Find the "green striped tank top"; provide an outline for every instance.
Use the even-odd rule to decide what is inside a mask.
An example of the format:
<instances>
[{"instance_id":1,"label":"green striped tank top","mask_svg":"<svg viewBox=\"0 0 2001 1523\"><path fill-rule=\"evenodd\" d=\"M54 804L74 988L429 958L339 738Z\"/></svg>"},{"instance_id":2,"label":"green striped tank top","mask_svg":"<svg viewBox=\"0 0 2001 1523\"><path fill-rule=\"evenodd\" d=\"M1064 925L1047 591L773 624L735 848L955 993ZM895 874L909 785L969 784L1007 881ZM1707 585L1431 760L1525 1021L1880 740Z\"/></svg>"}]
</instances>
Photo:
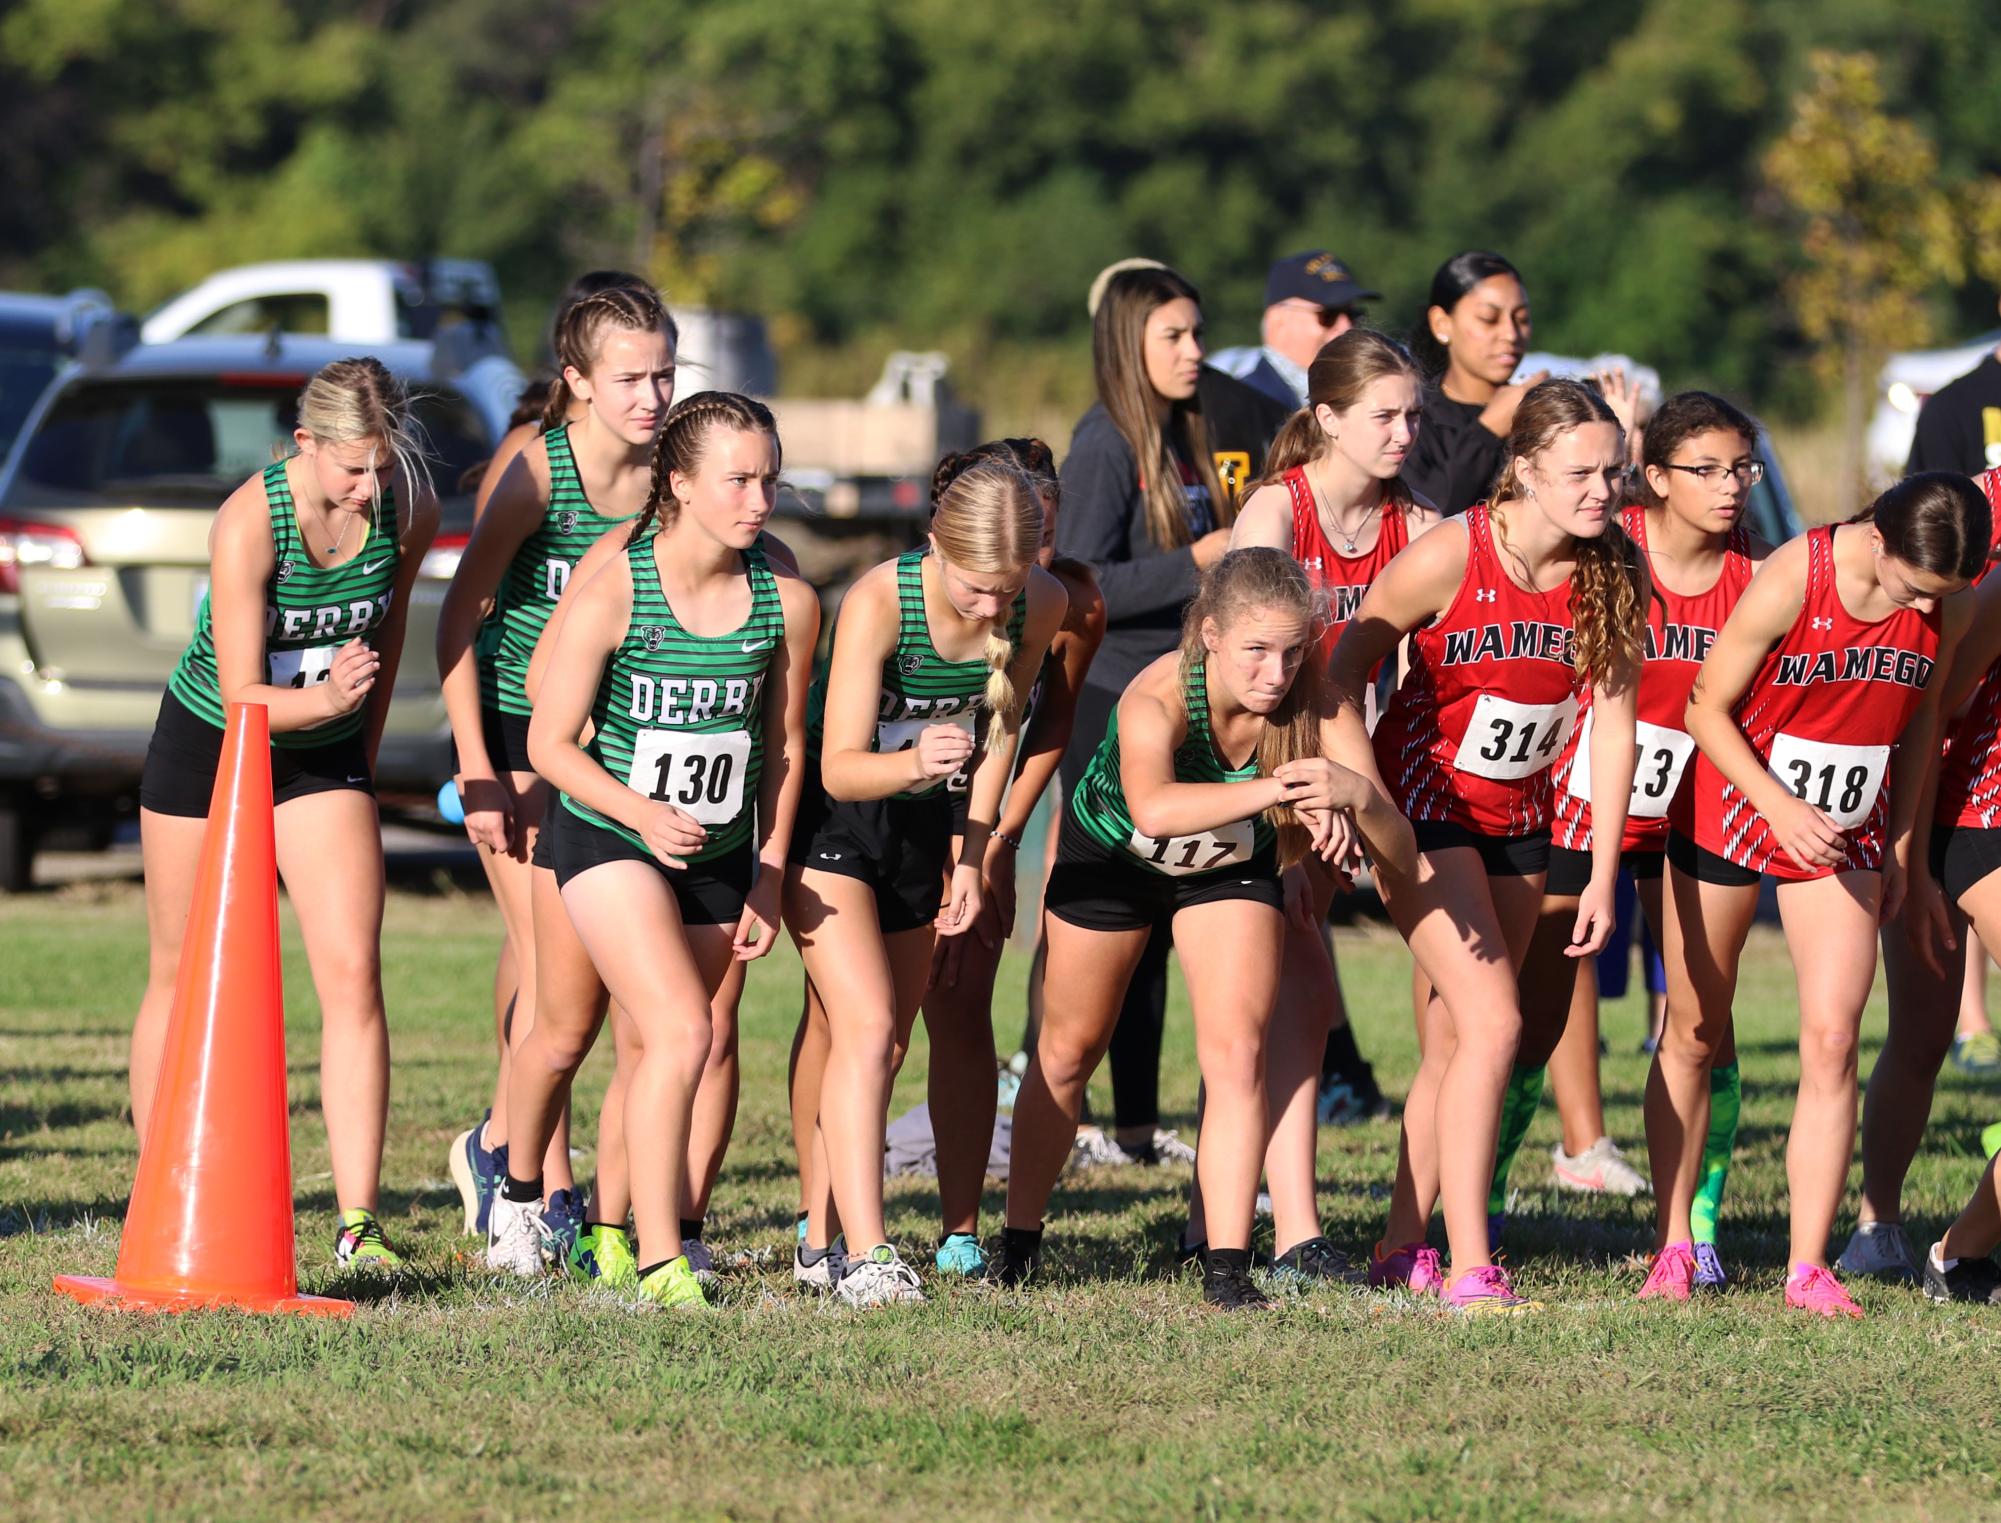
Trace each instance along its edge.
<instances>
[{"instance_id":1,"label":"green striped tank top","mask_svg":"<svg viewBox=\"0 0 2001 1523\"><path fill-rule=\"evenodd\" d=\"M782 647L786 626L775 580L759 546L743 552L753 600L747 621L727 634L708 638L689 633L677 619L661 589L655 557L656 535L648 534L626 551L632 580L632 612L624 640L607 662L592 709L594 733L587 750L608 772L642 794L680 808L708 829L708 842L689 862L707 862L734 851L750 839L755 815L763 745L762 698L767 669ZM645 849L642 838L565 794L560 801L572 813Z\"/></svg>"},{"instance_id":2,"label":"green striped tank top","mask_svg":"<svg viewBox=\"0 0 2001 1523\"><path fill-rule=\"evenodd\" d=\"M536 644L572 572L601 534L631 519L606 517L596 512L585 493L568 437L571 427L566 422L544 434L550 477L549 500L541 522L516 552L499 587L491 656L481 661L482 706L525 717L532 711L523 682Z\"/></svg>"},{"instance_id":3,"label":"green striped tank top","mask_svg":"<svg viewBox=\"0 0 2001 1523\"><path fill-rule=\"evenodd\" d=\"M265 679L270 685L302 688L327 681L333 659L343 645L378 628L390 613L400 558L397 511L393 492L385 483L361 547L350 559L328 568L313 564L301 539L284 461L277 461L262 473L275 555L273 572L266 584ZM227 724L221 697L209 593L199 606L193 638L169 679L169 689L189 710L219 729ZM349 737L362 729L366 704L310 728L272 733L271 744L282 749L308 749Z\"/></svg>"},{"instance_id":4,"label":"green striped tank top","mask_svg":"<svg viewBox=\"0 0 2001 1523\"><path fill-rule=\"evenodd\" d=\"M1073 792L1071 803L1074 820L1092 839L1150 870L1180 877L1239 869L1275 849L1276 834L1263 813L1194 835L1161 839L1141 835L1134 826L1123 794L1117 712L1114 708L1105 737L1093 755ZM1230 768L1218 754L1212 735L1204 665L1197 664L1184 678L1183 697L1188 719L1187 734L1173 756L1173 778L1180 783L1217 783L1253 780L1260 775L1255 755L1244 767Z\"/></svg>"},{"instance_id":5,"label":"green striped tank top","mask_svg":"<svg viewBox=\"0 0 2001 1523\"><path fill-rule=\"evenodd\" d=\"M898 641L882 667L878 717L871 749L882 754L913 747L924 729L944 721L974 731L990 672L984 657L958 662L944 660L932 643L925 607L922 566L928 550L921 548L901 554L896 562L899 617ZM1027 596L1025 586L1012 605L1005 638L1018 649L1026 619ZM897 798L927 797L942 791L950 780L944 778L925 787L896 794Z\"/></svg>"}]
</instances>

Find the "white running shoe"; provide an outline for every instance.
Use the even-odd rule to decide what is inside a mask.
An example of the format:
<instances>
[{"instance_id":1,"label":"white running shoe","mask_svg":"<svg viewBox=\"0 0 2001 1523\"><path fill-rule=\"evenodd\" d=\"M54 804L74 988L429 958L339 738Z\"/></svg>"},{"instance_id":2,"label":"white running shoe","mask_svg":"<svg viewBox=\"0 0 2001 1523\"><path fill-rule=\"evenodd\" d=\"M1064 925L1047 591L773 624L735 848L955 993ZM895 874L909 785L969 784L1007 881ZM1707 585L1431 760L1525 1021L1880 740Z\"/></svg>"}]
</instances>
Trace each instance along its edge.
<instances>
[{"instance_id":1,"label":"white running shoe","mask_svg":"<svg viewBox=\"0 0 2001 1523\"><path fill-rule=\"evenodd\" d=\"M544 1221L541 1201L515 1202L497 1194L492 1203L486 1259L487 1268L523 1276L541 1275L554 1258L554 1241Z\"/></svg>"},{"instance_id":2,"label":"white running shoe","mask_svg":"<svg viewBox=\"0 0 2001 1523\"><path fill-rule=\"evenodd\" d=\"M1180 1139L1177 1133L1171 1130L1156 1128L1152 1140L1152 1150L1156 1160L1163 1163L1194 1165L1196 1158L1196 1149Z\"/></svg>"},{"instance_id":3,"label":"white running shoe","mask_svg":"<svg viewBox=\"0 0 2001 1523\"><path fill-rule=\"evenodd\" d=\"M1918 1259L1898 1223L1869 1222L1858 1224L1835 1266L1841 1273L1910 1282L1919 1281Z\"/></svg>"},{"instance_id":4,"label":"white running shoe","mask_svg":"<svg viewBox=\"0 0 2001 1523\"><path fill-rule=\"evenodd\" d=\"M1551 1153L1555 1182L1560 1190L1588 1193L1602 1193L1625 1197L1651 1193L1649 1182L1627 1162L1617 1145L1608 1137L1603 1137L1577 1156L1566 1155L1560 1141L1552 1147Z\"/></svg>"},{"instance_id":5,"label":"white running shoe","mask_svg":"<svg viewBox=\"0 0 2001 1523\"><path fill-rule=\"evenodd\" d=\"M1118 1144L1112 1136L1096 1125L1079 1128L1076 1135L1070 1162L1077 1167L1129 1166L1140 1161Z\"/></svg>"},{"instance_id":6,"label":"white running shoe","mask_svg":"<svg viewBox=\"0 0 2001 1523\"><path fill-rule=\"evenodd\" d=\"M843 1239L837 1236L830 1248L821 1258L810 1264L805 1263L802 1256L806 1249L803 1241L796 1245L793 1272L795 1283L820 1292L830 1292L836 1287L846 1270L847 1262Z\"/></svg>"},{"instance_id":7,"label":"white running shoe","mask_svg":"<svg viewBox=\"0 0 2001 1523\"><path fill-rule=\"evenodd\" d=\"M918 1276L901 1258L893 1245L881 1243L860 1259L850 1259L834 1290L834 1295L850 1306L863 1309L899 1302L921 1302L925 1299Z\"/></svg>"},{"instance_id":8,"label":"white running shoe","mask_svg":"<svg viewBox=\"0 0 2001 1523\"><path fill-rule=\"evenodd\" d=\"M691 1271L705 1287L713 1286L719 1283L712 1252L700 1238L684 1238L681 1242L682 1253L688 1259Z\"/></svg>"}]
</instances>

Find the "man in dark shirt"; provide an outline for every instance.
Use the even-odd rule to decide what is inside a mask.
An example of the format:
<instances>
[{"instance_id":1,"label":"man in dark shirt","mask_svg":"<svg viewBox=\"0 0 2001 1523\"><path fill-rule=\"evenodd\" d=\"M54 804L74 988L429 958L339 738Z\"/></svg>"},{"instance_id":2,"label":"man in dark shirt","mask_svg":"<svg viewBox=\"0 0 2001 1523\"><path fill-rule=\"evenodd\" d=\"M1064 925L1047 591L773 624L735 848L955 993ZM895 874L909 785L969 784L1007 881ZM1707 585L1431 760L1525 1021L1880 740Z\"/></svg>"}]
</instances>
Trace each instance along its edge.
<instances>
[{"instance_id":1,"label":"man in dark shirt","mask_svg":"<svg viewBox=\"0 0 2001 1523\"><path fill-rule=\"evenodd\" d=\"M1974 369L1947 384L1927 399L1920 410L1906 470L1910 473L1931 470L1950 470L1973 475L2001 465L2001 350L1986 355Z\"/></svg>"}]
</instances>

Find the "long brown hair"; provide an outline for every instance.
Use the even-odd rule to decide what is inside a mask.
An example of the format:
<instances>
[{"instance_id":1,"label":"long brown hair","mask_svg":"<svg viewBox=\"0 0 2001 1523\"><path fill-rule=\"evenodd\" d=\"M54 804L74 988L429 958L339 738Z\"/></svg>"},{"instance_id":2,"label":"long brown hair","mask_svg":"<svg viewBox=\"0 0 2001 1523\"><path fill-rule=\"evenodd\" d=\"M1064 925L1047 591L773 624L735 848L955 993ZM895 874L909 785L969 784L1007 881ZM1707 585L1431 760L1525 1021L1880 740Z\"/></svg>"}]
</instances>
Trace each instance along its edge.
<instances>
[{"instance_id":1,"label":"long brown hair","mask_svg":"<svg viewBox=\"0 0 2001 1523\"><path fill-rule=\"evenodd\" d=\"M1144 484L1144 510L1149 538L1160 549L1189 545L1193 537L1186 499L1170 447L1184 458L1208 493L1218 527L1234 519L1234 503L1224 494L1211 454L1198 396L1173 402L1165 430L1155 416L1156 394L1147 376L1144 349L1146 321L1156 309L1176 299L1200 302L1198 289L1176 272L1166 268L1137 268L1120 271L1108 281L1093 323L1093 361L1097 393L1111 421L1133 453Z\"/></svg>"},{"instance_id":2,"label":"long brown hair","mask_svg":"<svg viewBox=\"0 0 2001 1523\"><path fill-rule=\"evenodd\" d=\"M1574 667L1585 680L1600 681L1621 669L1634 673L1642 660L1646 609L1641 597L1644 584L1637 548L1614 518L1598 538L1573 538L1574 567L1569 581L1574 640ZM1560 438L1589 423L1606 422L1618 427L1617 418L1597 391L1573 379L1551 379L1532 388L1520 402L1507 442L1506 457L1489 501L1497 504L1527 497L1520 475L1521 464L1540 455ZM1504 520L1497 514L1491 520L1503 549L1507 549Z\"/></svg>"},{"instance_id":3,"label":"long brown hair","mask_svg":"<svg viewBox=\"0 0 2001 1523\"><path fill-rule=\"evenodd\" d=\"M1032 479L1009 458L991 457L977 461L958 473L938 495L930 528L941 557L956 567L984 575L1006 575L1034 565L1042 534L1042 503ZM989 752L1019 728L1021 705L1008 672L1016 651L1007 634L1012 610L1005 607L987 631L984 652L989 671L982 702L989 717L984 745Z\"/></svg>"},{"instance_id":4,"label":"long brown hair","mask_svg":"<svg viewBox=\"0 0 2001 1523\"><path fill-rule=\"evenodd\" d=\"M1266 453L1263 473L1247 492L1281 481L1287 473L1320 457L1331 445L1317 418L1317 409L1324 404L1340 414L1355 406L1370 383L1388 376L1403 376L1421 389L1424 376L1408 350L1394 340L1372 329L1352 328L1322 346L1307 370L1307 405L1292 413ZM1408 512L1415 499L1399 475L1385 483L1385 507Z\"/></svg>"},{"instance_id":5,"label":"long brown hair","mask_svg":"<svg viewBox=\"0 0 2001 1523\"><path fill-rule=\"evenodd\" d=\"M1873 523L1882 537L1886 553L1934 575L1970 582L1987 563L1992 542L1992 513L1984 491L1968 477L1957 472L1927 471L1904 477L1849 521Z\"/></svg>"},{"instance_id":6,"label":"long brown hair","mask_svg":"<svg viewBox=\"0 0 2001 1523\"><path fill-rule=\"evenodd\" d=\"M1205 572L1184 616L1179 662L1184 696L1195 670L1208 659L1202 626L1210 619L1223 631L1247 614L1265 609L1297 616L1310 629L1316 628L1322 612L1322 601L1291 554L1260 545L1230 551ZM1279 706L1266 719L1257 750L1258 772L1267 777L1285 763L1319 755L1323 702L1320 666L1309 650ZM1310 831L1293 806L1278 803L1263 812L1277 833L1281 865L1289 866L1303 857L1310 846Z\"/></svg>"},{"instance_id":7,"label":"long brown hair","mask_svg":"<svg viewBox=\"0 0 2001 1523\"><path fill-rule=\"evenodd\" d=\"M556 320L553 344L558 369L543 410L544 433L565 422L573 394L565 376L567 367L587 376L597 360L606 330L616 328L639 332L664 332L672 349L678 347L678 329L657 291L650 285L633 277L619 276L636 283L610 285L569 303Z\"/></svg>"},{"instance_id":8,"label":"long brown hair","mask_svg":"<svg viewBox=\"0 0 2001 1523\"><path fill-rule=\"evenodd\" d=\"M654 445L651 462L651 483L647 501L634 519L627 541L630 546L648 533L672 528L680 507L671 490L670 474L694 475L699 471L710 431L721 426L747 432L763 431L771 435L775 453L781 450L774 416L763 403L741 394L711 391L698 393L674 404L669 410Z\"/></svg>"}]
</instances>

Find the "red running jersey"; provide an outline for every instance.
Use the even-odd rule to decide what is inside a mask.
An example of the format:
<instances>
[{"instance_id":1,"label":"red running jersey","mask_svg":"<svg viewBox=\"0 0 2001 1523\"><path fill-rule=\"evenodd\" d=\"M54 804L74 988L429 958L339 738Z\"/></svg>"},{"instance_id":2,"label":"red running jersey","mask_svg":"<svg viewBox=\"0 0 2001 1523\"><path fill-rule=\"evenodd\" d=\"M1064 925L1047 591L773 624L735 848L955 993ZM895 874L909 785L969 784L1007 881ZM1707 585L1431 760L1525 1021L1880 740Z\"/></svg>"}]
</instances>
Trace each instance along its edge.
<instances>
[{"instance_id":1,"label":"red running jersey","mask_svg":"<svg viewBox=\"0 0 2001 1523\"><path fill-rule=\"evenodd\" d=\"M1945 723L1945 746L1934 818L1935 824L1980 829L2001 828L2001 717L2001 662L1986 672L1960 716ZM2001 551L2001 469L1990 469L1977 478L1996 514L1994 546ZM1992 561L1976 581L1983 579L1992 568Z\"/></svg>"},{"instance_id":2,"label":"red running jersey","mask_svg":"<svg viewBox=\"0 0 2001 1523\"><path fill-rule=\"evenodd\" d=\"M1465 574L1455 599L1434 623L1409 635L1410 665L1372 738L1378 767L1400 809L1413 821L1450 822L1492 839L1536 835L1550 825L1551 791L1549 770L1569 738L1577 712L1577 679L1572 663L1574 638L1567 585L1539 595L1516 586L1501 561L1488 508L1480 503L1461 517L1469 547ZM1449 524L1429 532L1454 532Z\"/></svg>"},{"instance_id":3,"label":"red running jersey","mask_svg":"<svg viewBox=\"0 0 2001 1523\"><path fill-rule=\"evenodd\" d=\"M1645 637L1645 656L1637 699L1636 769L1621 851L1663 852L1669 831L1668 815L1688 773L1696 746L1683 727L1689 692L1711 645L1754 573L1747 533L1740 526L1729 535L1720 576L1708 590L1691 596L1677 595L1655 581ZM1554 810L1553 841L1558 847L1587 852L1592 848L1589 763L1591 690L1587 684L1579 694L1580 718L1571 741L1553 768ZM1622 509L1622 526L1645 557L1647 550L1645 509L1636 503Z\"/></svg>"},{"instance_id":4,"label":"red running jersey","mask_svg":"<svg viewBox=\"0 0 2001 1523\"><path fill-rule=\"evenodd\" d=\"M1320 648L1323 661L1330 656L1344 628L1353 617L1373 581L1409 542L1408 519L1396 503L1385 500L1376 543L1368 552L1349 557L1336 550L1324 532L1311 486L1307 482L1303 467L1295 467L1282 477L1292 505L1292 555L1304 570L1311 586L1327 595L1329 622Z\"/></svg>"},{"instance_id":5,"label":"red running jersey","mask_svg":"<svg viewBox=\"0 0 2001 1523\"><path fill-rule=\"evenodd\" d=\"M1881 870L1887 821L1887 781L1891 752L1932 677L1939 643L1939 616L1901 608L1876 624L1856 620L1841 603L1836 586L1832 527L1807 531L1808 569L1802 611L1767 657L1732 714L1757 756L1788 790L1826 812L1846 834L1847 854L1832 868L1802 868L1782 849L1762 814L1700 753L1675 824L1702 847L1746 869L1787 881L1803 881L1846 870Z\"/></svg>"}]
</instances>

